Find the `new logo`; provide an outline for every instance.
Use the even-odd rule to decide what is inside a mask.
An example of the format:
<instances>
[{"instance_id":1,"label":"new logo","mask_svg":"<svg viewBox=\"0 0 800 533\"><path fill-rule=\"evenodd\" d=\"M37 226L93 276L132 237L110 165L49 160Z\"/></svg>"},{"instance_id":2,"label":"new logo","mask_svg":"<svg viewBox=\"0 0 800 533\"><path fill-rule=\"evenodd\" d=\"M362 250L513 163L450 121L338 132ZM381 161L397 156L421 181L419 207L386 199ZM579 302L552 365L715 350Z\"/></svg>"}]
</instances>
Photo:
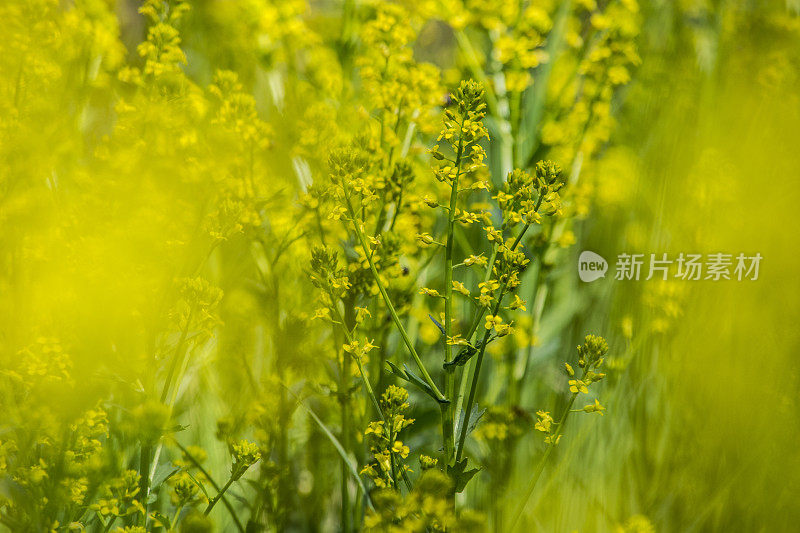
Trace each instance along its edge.
<instances>
[{"instance_id":1,"label":"new logo","mask_svg":"<svg viewBox=\"0 0 800 533\"><path fill-rule=\"evenodd\" d=\"M578 260L578 272L580 279L584 282L591 282L604 277L608 269L608 262L601 256L591 251L582 251Z\"/></svg>"}]
</instances>

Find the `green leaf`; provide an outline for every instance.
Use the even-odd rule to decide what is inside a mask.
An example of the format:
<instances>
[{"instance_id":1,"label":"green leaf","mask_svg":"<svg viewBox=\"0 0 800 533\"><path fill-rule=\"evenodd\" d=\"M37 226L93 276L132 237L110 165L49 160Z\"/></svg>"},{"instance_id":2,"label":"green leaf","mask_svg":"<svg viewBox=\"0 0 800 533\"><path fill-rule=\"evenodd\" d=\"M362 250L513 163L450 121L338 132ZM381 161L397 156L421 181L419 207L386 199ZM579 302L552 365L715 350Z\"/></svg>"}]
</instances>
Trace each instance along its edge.
<instances>
[{"instance_id":1,"label":"green leaf","mask_svg":"<svg viewBox=\"0 0 800 533\"><path fill-rule=\"evenodd\" d=\"M202 491L206 498L210 501L212 498L207 491L204 485L197 480L194 475L190 474L192 473L188 471L186 471L186 473L197 487Z\"/></svg>"},{"instance_id":2,"label":"green leaf","mask_svg":"<svg viewBox=\"0 0 800 533\"><path fill-rule=\"evenodd\" d=\"M444 369L450 371L454 370L458 366L462 366L468 362L477 352L483 344L483 340L479 340L475 346L469 345L465 346L452 360L443 364Z\"/></svg>"},{"instance_id":3,"label":"green leaf","mask_svg":"<svg viewBox=\"0 0 800 533\"><path fill-rule=\"evenodd\" d=\"M159 526L169 530L171 524L169 518L159 512L152 512L151 517Z\"/></svg>"},{"instance_id":4,"label":"green leaf","mask_svg":"<svg viewBox=\"0 0 800 533\"><path fill-rule=\"evenodd\" d=\"M428 316L432 322L436 325L443 335L446 335L445 329L432 315L428 314Z\"/></svg>"},{"instance_id":5,"label":"green leaf","mask_svg":"<svg viewBox=\"0 0 800 533\"><path fill-rule=\"evenodd\" d=\"M164 482L180 471L180 468L168 465L161 465L156 469L151 485L152 488L157 488Z\"/></svg>"},{"instance_id":6,"label":"green leaf","mask_svg":"<svg viewBox=\"0 0 800 533\"><path fill-rule=\"evenodd\" d=\"M439 399L428 384L418 376L411 371L406 364L403 365L403 369L401 369L391 362L387 360L387 364L389 367L389 372L394 375L416 386L425 393L441 404L446 404L450 402L445 399Z\"/></svg>"},{"instance_id":7,"label":"green leaf","mask_svg":"<svg viewBox=\"0 0 800 533\"><path fill-rule=\"evenodd\" d=\"M468 470L466 469L468 460L465 458L460 461L447 466L447 474L450 476L454 483L454 491L458 493L462 492L468 483L481 469L476 468Z\"/></svg>"},{"instance_id":8,"label":"green leaf","mask_svg":"<svg viewBox=\"0 0 800 533\"><path fill-rule=\"evenodd\" d=\"M469 435L475 428L482 417L485 413L487 409L480 409L476 401L471 412L469 422L466 435ZM464 421L464 411L462 410L460 414L456 430L456 435L460 435L461 429L463 425Z\"/></svg>"}]
</instances>

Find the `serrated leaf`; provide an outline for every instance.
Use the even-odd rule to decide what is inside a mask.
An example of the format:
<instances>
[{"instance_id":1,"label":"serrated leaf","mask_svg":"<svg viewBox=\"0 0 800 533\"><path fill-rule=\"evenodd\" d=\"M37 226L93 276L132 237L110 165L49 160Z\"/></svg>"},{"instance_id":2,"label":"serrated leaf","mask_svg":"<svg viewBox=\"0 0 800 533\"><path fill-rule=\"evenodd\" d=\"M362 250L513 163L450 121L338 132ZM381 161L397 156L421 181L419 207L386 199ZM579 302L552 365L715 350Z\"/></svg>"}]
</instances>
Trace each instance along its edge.
<instances>
[{"instance_id":1,"label":"serrated leaf","mask_svg":"<svg viewBox=\"0 0 800 533\"><path fill-rule=\"evenodd\" d=\"M466 435L469 435L476 427L478 423L487 410L485 409L479 409L478 403L475 403L470 415L469 423L467 427L467 431ZM460 413L458 422L456 430L456 435L460 435L461 429L464 422L464 412L463 409Z\"/></svg>"},{"instance_id":2,"label":"serrated leaf","mask_svg":"<svg viewBox=\"0 0 800 533\"><path fill-rule=\"evenodd\" d=\"M477 468L466 470L468 460L465 458L460 461L448 466L447 469L447 473L453 481L454 485L454 491L458 493L462 492L468 483L481 469Z\"/></svg>"}]
</instances>

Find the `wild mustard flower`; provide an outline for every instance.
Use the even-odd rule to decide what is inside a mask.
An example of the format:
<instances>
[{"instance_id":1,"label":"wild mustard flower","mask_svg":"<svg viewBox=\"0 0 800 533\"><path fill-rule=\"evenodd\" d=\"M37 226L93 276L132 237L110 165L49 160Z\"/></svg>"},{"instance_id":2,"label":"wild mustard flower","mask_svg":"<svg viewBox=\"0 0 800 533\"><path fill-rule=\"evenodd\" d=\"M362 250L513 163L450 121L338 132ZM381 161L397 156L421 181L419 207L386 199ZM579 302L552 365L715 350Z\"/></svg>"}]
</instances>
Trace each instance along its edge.
<instances>
[{"instance_id":1,"label":"wild mustard flower","mask_svg":"<svg viewBox=\"0 0 800 533\"><path fill-rule=\"evenodd\" d=\"M576 380L572 379L574 380L569 380L569 388L570 392L575 393L588 393L588 389L585 382L582 380Z\"/></svg>"},{"instance_id":2,"label":"wild mustard flower","mask_svg":"<svg viewBox=\"0 0 800 533\"><path fill-rule=\"evenodd\" d=\"M539 410L536 414L538 418L538 420L535 425L535 430L550 434L553 421L553 419L549 412Z\"/></svg>"},{"instance_id":3,"label":"wild mustard flower","mask_svg":"<svg viewBox=\"0 0 800 533\"><path fill-rule=\"evenodd\" d=\"M254 464L260 460L261 456L258 446L254 443L245 440L243 440L233 445L232 449L233 463L231 467L231 478L238 479Z\"/></svg>"},{"instance_id":4,"label":"wild mustard flower","mask_svg":"<svg viewBox=\"0 0 800 533\"><path fill-rule=\"evenodd\" d=\"M403 430L413 424L415 420L407 418L404 414L410 407L408 401L409 396L406 390L391 384L381 397L380 404L384 420L371 422L364 434L368 437L373 460L362 468L362 473L369 476L377 487L397 487L401 479L407 481L407 473L412 469L402 461L407 458L410 452L410 448L397 438Z\"/></svg>"},{"instance_id":5,"label":"wild mustard flower","mask_svg":"<svg viewBox=\"0 0 800 533\"><path fill-rule=\"evenodd\" d=\"M366 528L467 531L481 527L469 509L454 510L454 497L477 472L463 460L492 462L464 442L497 447L520 436L521 416L513 407L491 407L482 422L475 415L484 350L503 348L502 363L515 364L507 336L523 334L536 322L523 312L540 308L542 300L521 292L523 275L532 267L545 269L543 247L575 242L569 230L553 231L559 223L585 211L589 196L570 186L556 163L535 161L534 154L559 160L575 175L577 152L595 156L609 135L614 95L627 83L638 60L634 44L638 16L635 2L577 3L566 19L568 49L549 55L549 42L557 43L554 5L519 6L509 2L369 3L344 2L340 36L318 32L314 12L304 0L223 3L213 8L178 0L144 0L139 7L144 41L130 45L131 28L103 1L10 0L0 7L10 37L0 44L1 176L20 176L3 186L3 221L47 218L40 205L59 204L58 240L88 233L74 221L99 202L105 241L122 241L139 236L123 220L151 221L156 228L149 278L125 335L103 330L80 339L21 331L0 377L3 397L15 400L0 445L0 482L15 489L0 500L0 515L16 531L101 529L137 532L150 528L208 531L217 512L226 512L237 529L244 504L224 493L249 471L255 491L242 484L253 526L286 530L299 506L291 476L303 461L297 434L288 435L302 396L320 416L320 429L342 446L342 529L361 512L351 496L353 456L377 485L392 491L374 495L375 511L367 511ZM192 418L191 431L183 433L195 375L228 378L211 370L227 349L237 353L235 386L228 407L241 403L244 413L226 413L217 430L231 453L229 478L208 451L179 443L214 428ZM111 401L72 402L86 381L80 358L95 342L107 356L142 366L133 379L102 365L90 375L111 374ZM433 15L452 26L461 55L452 69L422 63L419 33ZM409 383L442 413L442 443L420 428L412 441L409 393L389 383L395 378ZM4 232L3 259L16 269L28 256L59 257L31 231L23 241ZM580 394L603 377L589 340L580 378L570 374ZM523 127L524 103L543 87L542 127ZM302 503L328 509L332 490L318 475ZM417 441L443 454L419 457L421 476L411 469ZM538 423L557 442L561 425L542 417ZM547 84L542 65L559 60L552 74L562 89ZM416 367L402 365L397 343L404 344ZM503 160L501 173L488 169L494 158ZM363 437L370 447L368 462L359 440ZM63 397L70 414L56 413ZM423 353L417 333L431 343ZM585 412L603 411L598 400ZM210 44L204 30L221 36ZM478 42L487 49L466 54ZM309 278L295 274L309 265Z\"/></svg>"},{"instance_id":6,"label":"wild mustard flower","mask_svg":"<svg viewBox=\"0 0 800 533\"><path fill-rule=\"evenodd\" d=\"M605 407L600 404L599 400L595 399L594 404L585 405L583 408L583 411L589 413L597 413L603 416L603 411L605 411Z\"/></svg>"},{"instance_id":7,"label":"wild mustard flower","mask_svg":"<svg viewBox=\"0 0 800 533\"><path fill-rule=\"evenodd\" d=\"M535 425L535 429L544 433L547 447L532 478L529 483L525 496L518 505L512 520L512 526L516 525L528 500L533 492L553 448L559 444L562 437L565 424L570 413L574 411L589 413L598 413L602 415L605 409L596 398L594 404L588 405L581 409L571 409L575 401L580 394L587 394L591 385L603 378L604 374L592 371L600 367L609 349L607 341L602 337L595 335L586 335L583 344L577 347L579 357L578 365L582 370L580 379L568 379L570 395L569 400L557 422L545 411L537 411L538 420ZM569 378L576 377L571 365L564 363Z\"/></svg>"}]
</instances>

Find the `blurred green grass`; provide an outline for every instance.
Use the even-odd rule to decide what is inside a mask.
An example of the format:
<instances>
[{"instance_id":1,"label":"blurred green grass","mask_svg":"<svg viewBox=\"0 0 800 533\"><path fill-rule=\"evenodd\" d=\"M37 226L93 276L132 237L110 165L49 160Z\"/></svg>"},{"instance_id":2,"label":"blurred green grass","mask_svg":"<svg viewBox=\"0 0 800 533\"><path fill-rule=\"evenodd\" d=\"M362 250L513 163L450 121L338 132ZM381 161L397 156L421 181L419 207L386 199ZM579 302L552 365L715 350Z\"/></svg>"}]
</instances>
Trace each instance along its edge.
<instances>
[{"instance_id":1,"label":"blurred green grass","mask_svg":"<svg viewBox=\"0 0 800 533\"><path fill-rule=\"evenodd\" d=\"M612 379L618 379L603 424L585 420L571 429L579 444L559 457L546 486L538 494L532 525L538 531L605 531L614 523L638 532L628 517L644 514L659 531L792 531L800 518L800 455L797 446L800 428L796 408L800 385L796 361L800 340L798 227L796 213L800 200L800 46L796 20L779 5L728 5L694 15L654 1L650 8L642 70L627 99L618 126L624 147L601 164L598 196L601 200L579 246L613 258L619 253L741 253L764 256L758 281L672 281L667 288L657 282L607 282L595 300L613 310L609 316L632 318L633 338L627 346L619 335L611 351L626 352L631 362ZM669 316L668 327L662 334L651 330L652 321Z\"/></svg>"}]
</instances>

